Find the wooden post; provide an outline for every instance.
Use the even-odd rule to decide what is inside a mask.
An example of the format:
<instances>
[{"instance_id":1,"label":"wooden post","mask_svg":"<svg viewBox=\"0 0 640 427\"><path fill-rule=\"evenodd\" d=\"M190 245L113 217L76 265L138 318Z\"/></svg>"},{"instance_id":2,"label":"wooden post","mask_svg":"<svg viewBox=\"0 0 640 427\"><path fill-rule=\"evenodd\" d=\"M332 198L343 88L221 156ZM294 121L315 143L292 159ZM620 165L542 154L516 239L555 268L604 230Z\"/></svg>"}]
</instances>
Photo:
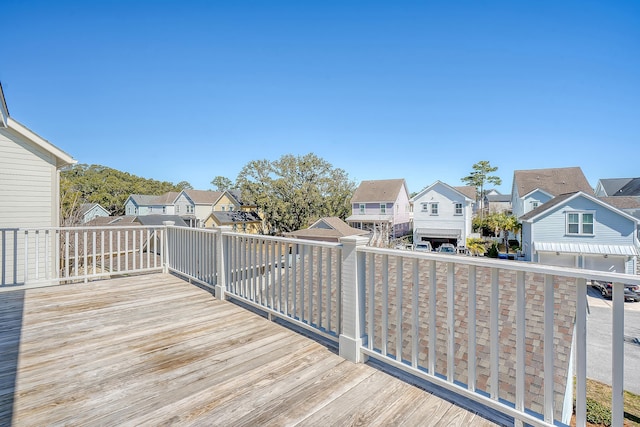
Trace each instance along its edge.
<instances>
[{"instance_id":1,"label":"wooden post","mask_svg":"<svg viewBox=\"0 0 640 427\"><path fill-rule=\"evenodd\" d=\"M363 342L365 319L365 254L357 251L357 246L364 246L369 242L367 238L356 236L349 236L339 239L343 246L342 251L342 315L343 321L342 328L339 338L339 355L344 358L357 363L365 362L367 358L360 352Z\"/></svg>"},{"instance_id":2,"label":"wooden post","mask_svg":"<svg viewBox=\"0 0 640 427\"><path fill-rule=\"evenodd\" d=\"M217 275L215 289L215 295L219 300L225 300L227 279L227 268L228 264L227 259L228 254L227 237L224 235L232 231L232 226L221 226L219 227L214 227L218 232L216 242L216 267Z\"/></svg>"}]
</instances>

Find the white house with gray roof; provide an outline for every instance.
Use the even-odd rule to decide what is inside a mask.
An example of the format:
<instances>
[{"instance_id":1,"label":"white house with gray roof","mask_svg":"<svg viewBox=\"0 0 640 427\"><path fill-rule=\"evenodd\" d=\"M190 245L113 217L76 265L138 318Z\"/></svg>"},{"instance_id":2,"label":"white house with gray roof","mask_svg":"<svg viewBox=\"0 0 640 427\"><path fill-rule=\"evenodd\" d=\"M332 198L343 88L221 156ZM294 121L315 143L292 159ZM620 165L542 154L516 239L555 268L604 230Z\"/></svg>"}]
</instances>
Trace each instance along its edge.
<instances>
[{"instance_id":1,"label":"white house with gray roof","mask_svg":"<svg viewBox=\"0 0 640 427\"><path fill-rule=\"evenodd\" d=\"M454 187L440 181L436 182L425 188L411 199L414 207L413 218L413 244L428 241L435 249L443 243L451 243L455 246L461 247L466 245L466 239L472 231L472 218L474 209L476 193L476 186L464 186Z\"/></svg>"}]
</instances>

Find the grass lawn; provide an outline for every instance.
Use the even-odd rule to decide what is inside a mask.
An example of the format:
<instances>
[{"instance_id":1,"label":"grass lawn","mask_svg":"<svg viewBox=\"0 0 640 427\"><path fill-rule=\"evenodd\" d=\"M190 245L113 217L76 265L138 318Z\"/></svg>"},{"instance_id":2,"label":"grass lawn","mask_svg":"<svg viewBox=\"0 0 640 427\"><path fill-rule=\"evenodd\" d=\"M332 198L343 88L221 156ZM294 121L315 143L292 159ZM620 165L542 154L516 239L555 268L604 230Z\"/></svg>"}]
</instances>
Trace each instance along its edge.
<instances>
[{"instance_id":1,"label":"grass lawn","mask_svg":"<svg viewBox=\"0 0 640 427\"><path fill-rule=\"evenodd\" d=\"M608 413L610 419L611 402L612 390L610 386L591 379L587 379L587 422L593 416L597 416L599 411ZM624 393L624 406L625 416L624 426L640 426L640 396L626 391ZM609 425L603 423L599 424L589 423L586 424L592 426ZM573 421L571 425L576 425ZM590 400L596 404L590 403Z\"/></svg>"}]
</instances>

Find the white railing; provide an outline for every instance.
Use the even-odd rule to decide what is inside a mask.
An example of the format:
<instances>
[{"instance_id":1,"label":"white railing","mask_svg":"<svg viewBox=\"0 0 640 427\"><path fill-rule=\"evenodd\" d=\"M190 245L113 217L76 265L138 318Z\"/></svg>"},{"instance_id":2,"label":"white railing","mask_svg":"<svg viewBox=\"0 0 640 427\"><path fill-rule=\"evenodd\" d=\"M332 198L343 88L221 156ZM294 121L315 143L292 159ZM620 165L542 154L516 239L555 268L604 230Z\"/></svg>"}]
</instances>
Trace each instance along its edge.
<instances>
[{"instance_id":1,"label":"white railing","mask_svg":"<svg viewBox=\"0 0 640 427\"><path fill-rule=\"evenodd\" d=\"M328 243L223 232L224 267L226 275L225 291L227 296L237 299L265 311L271 316L279 317L337 342L341 323L341 286L341 245Z\"/></svg>"},{"instance_id":2,"label":"white railing","mask_svg":"<svg viewBox=\"0 0 640 427\"><path fill-rule=\"evenodd\" d=\"M114 275L161 271L165 261L162 249L166 232L165 227L135 226L127 227L109 227L95 228L89 227L22 229L0 229L0 288L85 281L108 277Z\"/></svg>"},{"instance_id":3,"label":"white railing","mask_svg":"<svg viewBox=\"0 0 640 427\"><path fill-rule=\"evenodd\" d=\"M575 375L576 425L586 424L586 352L587 288L591 280L614 281L611 342L613 400L613 425L623 425L624 353L624 283L640 283L640 277L540 265L523 262L373 248L366 246L367 238L347 237L337 244L234 233L226 229L207 230L168 226L152 227L19 229L0 229L0 290L25 284L78 282L124 274L167 270L214 289L216 297L234 299L338 343L340 355L359 363L370 357L512 417L517 425L528 424L549 426L559 422L567 423L573 404Z\"/></svg>"}]
</instances>

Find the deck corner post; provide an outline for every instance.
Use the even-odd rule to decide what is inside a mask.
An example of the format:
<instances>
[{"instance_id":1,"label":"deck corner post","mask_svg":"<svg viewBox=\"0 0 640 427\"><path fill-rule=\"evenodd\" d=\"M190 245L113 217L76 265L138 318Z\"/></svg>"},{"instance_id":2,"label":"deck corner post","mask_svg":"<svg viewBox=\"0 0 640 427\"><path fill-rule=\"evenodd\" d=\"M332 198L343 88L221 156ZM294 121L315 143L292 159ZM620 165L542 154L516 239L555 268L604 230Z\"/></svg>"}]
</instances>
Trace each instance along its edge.
<instances>
[{"instance_id":1,"label":"deck corner post","mask_svg":"<svg viewBox=\"0 0 640 427\"><path fill-rule=\"evenodd\" d=\"M217 275L215 289L215 296L220 300L225 300L227 279L226 268L228 264L227 259L228 253L227 238L226 233L230 233L232 230L232 226L222 226L213 228L218 231L216 242L216 267Z\"/></svg>"},{"instance_id":2,"label":"deck corner post","mask_svg":"<svg viewBox=\"0 0 640 427\"><path fill-rule=\"evenodd\" d=\"M367 238L356 236L350 236L339 239L343 246L342 253L342 293L340 297L342 301L342 329L339 336L339 356L356 363L362 363L366 361L366 357L361 353L365 323L365 264L365 254L358 252L357 248L364 246L369 242Z\"/></svg>"},{"instance_id":3,"label":"deck corner post","mask_svg":"<svg viewBox=\"0 0 640 427\"><path fill-rule=\"evenodd\" d=\"M172 221L163 221L162 223L165 229L165 238L163 248L164 252L164 256L163 273L168 275L169 271L170 262L169 251L169 230L170 226L174 226L176 222Z\"/></svg>"}]
</instances>

